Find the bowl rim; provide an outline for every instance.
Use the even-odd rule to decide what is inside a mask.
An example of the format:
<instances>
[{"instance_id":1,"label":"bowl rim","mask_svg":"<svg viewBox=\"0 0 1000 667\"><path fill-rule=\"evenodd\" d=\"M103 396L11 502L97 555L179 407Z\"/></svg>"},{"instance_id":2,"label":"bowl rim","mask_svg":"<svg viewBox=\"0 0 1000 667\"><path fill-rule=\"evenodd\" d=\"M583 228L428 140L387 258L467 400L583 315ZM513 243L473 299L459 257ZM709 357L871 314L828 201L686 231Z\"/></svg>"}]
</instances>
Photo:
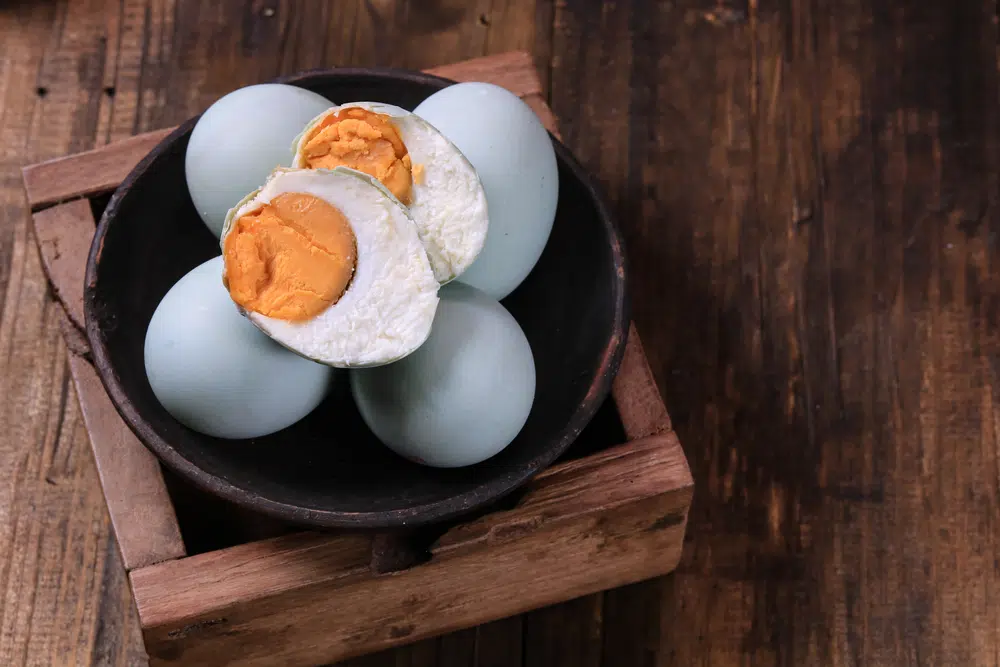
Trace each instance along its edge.
<instances>
[{"instance_id":1,"label":"bowl rim","mask_svg":"<svg viewBox=\"0 0 1000 667\"><path fill-rule=\"evenodd\" d=\"M610 242L615 279L613 286L613 334L607 342L594 378L570 419L543 451L518 466L516 472L484 481L462 493L412 507L357 512L301 506L269 498L252 489L237 485L205 470L187 458L152 428L128 396L112 363L109 351L101 331L97 294L99 269L105 237L124 197L159 157L193 129L200 114L180 124L142 158L112 194L96 228L87 259L84 287L85 329L98 375L116 410L140 442L173 472L196 487L242 507L294 523L327 528L382 529L410 527L449 520L495 502L514 491L547 467L565 452L594 416L609 393L623 357L629 329L626 270L622 236L605 196L594 179L558 138L549 133L559 163L573 173L587 191ZM276 78L266 82L296 85L317 77L350 78L364 76L394 82L404 80L443 88L456 82L450 79L412 70L383 67L345 67L328 69L314 69Z\"/></svg>"}]
</instances>

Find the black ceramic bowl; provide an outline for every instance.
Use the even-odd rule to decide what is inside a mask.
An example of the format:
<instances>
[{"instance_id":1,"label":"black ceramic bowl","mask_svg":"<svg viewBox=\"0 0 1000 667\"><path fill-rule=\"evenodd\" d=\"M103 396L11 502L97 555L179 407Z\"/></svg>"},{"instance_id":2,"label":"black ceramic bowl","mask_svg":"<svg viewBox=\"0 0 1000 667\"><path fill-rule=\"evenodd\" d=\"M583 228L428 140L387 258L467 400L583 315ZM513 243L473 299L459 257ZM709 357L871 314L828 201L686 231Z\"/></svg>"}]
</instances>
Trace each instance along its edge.
<instances>
[{"instance_id":1,"label":"black ceramic bowl","mask_svg":"<svg viewBox=\"0 0 1000 667\"><path fill-rule=\"evenodd\" d=\"M524 329L536 361L536 397L527 423L515 441L493 459L462 469L435 469L408 462L381 445L366 427L355 408L344 376L326 401L304 420L276 434L245 441L220 440L193 432L173 419L158 403L145 375L143 346L146 329L156 306L171 286L189 270L220 252L215 238L202 223L187 193L183 155L196 118L184 123L142 160L115 192L99 224L88 261L85 294L86 328L99 374L119 412L139 438L167 466L192 483L236 503L294 522L323 526L378 528L421 524L460 515L505 495L556 459L572 443L607 396L623 352L627 328L624 263L620 236L606 205L590 178L564 146L555 141L560 183L558 211L551 237L538 264L522 285L503 302ZM429 95L454 82L416 72L381 69L336 69L281 79L338 100L376 100L411 109Z\"/></svg>"}]
</instances>

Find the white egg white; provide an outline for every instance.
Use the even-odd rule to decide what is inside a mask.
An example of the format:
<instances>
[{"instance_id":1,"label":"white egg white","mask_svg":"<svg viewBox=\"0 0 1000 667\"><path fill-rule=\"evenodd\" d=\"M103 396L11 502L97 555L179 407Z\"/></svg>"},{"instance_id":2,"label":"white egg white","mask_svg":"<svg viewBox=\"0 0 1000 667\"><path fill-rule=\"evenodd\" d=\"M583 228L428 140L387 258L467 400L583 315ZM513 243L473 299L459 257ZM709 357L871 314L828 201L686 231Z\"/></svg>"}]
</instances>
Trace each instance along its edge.
<instances>
[{"instance_id":1,"label":"white egg white","mask_svg":"<svg viewBox=\"0 0 1000 667\"><path fill-rule=\"evenodd\" d=\"M250 195L228 213L221 239L222 245L236 220L258 209L283 193L300 193L312 195L336 207L347 219L356 237L357 262L353 276L346 290L337 302L307 321L291 322L248 311L244 313L254 324L275 341L303 356L333 367L356 368L379 366L405 357L418 348L428 337L438 303L438 285L413 221L399 201L375 179L355 170L339 167L332 170L277 169L260 190Z\"/></svg>"},{"instance_id":2,"label":"white egg white","mask_svg":"<svg viewBox=\"0 0 1000 667\"><path fill-rule=\"evenodd\" d=\"M414 179L408 208L418 230L437 280L445 283L459 276L471 266L486 242L489 220L486 195L475 168L456 146L429 123L405 109L389 104L373 102L357 102L333 107L315 118L295 140L293 167L304 167L304 158L301 151L303 140L315 126L331 115L348 108L359 108L391 117L409 154L415 171L421 176Z\"/></svg>"},{"instance_id":3,"label":"white egg white","mask_svg":"<svg viewBox=\"0 0 1000 667\"><path fill-rule=\"evenodd\" d=\"M414 109L414 113L432 124L454 144L475 167L483 185L489 205L490 225L489 237L475 262L459 279L463 282L483 290L501 301L524 281L541 257L553 228L559 197L558 163L550 136L531 107L513 93L497 85L480 82L464 82L449 86L429 96Z\"/></svg>"}]
</instances>

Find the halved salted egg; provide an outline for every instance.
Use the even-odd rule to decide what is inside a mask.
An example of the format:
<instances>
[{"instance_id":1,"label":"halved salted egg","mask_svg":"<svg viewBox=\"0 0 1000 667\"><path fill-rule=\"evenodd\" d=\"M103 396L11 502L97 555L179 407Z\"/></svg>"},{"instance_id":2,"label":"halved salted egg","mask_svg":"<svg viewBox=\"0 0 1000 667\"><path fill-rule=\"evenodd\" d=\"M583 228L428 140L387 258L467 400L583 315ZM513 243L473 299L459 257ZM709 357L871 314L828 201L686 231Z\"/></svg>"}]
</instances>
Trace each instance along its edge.
<instances>
[{"instance_id":1,"label":"halved salted egg","mask_svg":"<svg viewBox=\"0 0 1000 667\"><path fill-rule=\"evenodd\" d=\"M407 211L376 178L340 166L332 170L275 170L261 189L249 195L228 213L220 240L224 260L223 281L233 301L250 321L274 340L305 357L335 367L373 367L400 359L417 349L429 335L438 302L438 285L414 223Z\"/></svg>"},{"instance_id":2,"label":"halved salted egg","mask_svg":"<svg viewBox=\"0 0 1000 667\"><path fill-rule=\"evenodd\" d=\"M365 173L379 180L409 211L416 225L437 280L443 284L461 275L478 256L486 240L489 220L486 196L475 168L453 144L431 125L412 113L394 105L372 102L357 102L334 107L316 117L295 140L293 167L308 169L348 167Z\"/></svg>"}]
</instances>

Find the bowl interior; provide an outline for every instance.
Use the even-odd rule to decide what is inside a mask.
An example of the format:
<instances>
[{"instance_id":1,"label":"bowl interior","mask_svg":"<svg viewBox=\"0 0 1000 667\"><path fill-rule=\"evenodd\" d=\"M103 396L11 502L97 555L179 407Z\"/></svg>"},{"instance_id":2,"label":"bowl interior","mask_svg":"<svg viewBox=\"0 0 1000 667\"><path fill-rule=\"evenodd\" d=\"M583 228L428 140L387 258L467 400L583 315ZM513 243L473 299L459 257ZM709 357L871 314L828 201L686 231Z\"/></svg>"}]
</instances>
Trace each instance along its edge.
<instances>
[{"instance_id":1,"label":"bowl interior","mask_svg":"<svg viewBox=\"0 0 1000 667\"><path fill-rule=\"evenodd\" d=\"M525 427L513 443L497 456L476 466L449 471L409 463L380 444L363 423L350 396L346 372L339 372L332 394L311 415L286 430L261 438L233 442L201 435L176 422L155 399L146 377L143 358L144 333L159 301L180 276L220 252L216 238L201 224L185 185L184 155L194 118L171 135L138 166L111 199L99 226L88 266L85 300L88 332L99 372L115 404L140 439L183 478L237 503L294 521L329 526L383 527L424 523L460 514L502 496L559 456L588 422L606 396L624 347L626 327L623 260L618 232L586 174L562 146L556 143L560 182L558 213L549 242L533 273L503 303L521 325L531 345L537 369L536 399ZM410 109L449 81L410 72L344 70L301 75L289 81L338 100L381 100Z\"/></svg>"}]
</instances>

